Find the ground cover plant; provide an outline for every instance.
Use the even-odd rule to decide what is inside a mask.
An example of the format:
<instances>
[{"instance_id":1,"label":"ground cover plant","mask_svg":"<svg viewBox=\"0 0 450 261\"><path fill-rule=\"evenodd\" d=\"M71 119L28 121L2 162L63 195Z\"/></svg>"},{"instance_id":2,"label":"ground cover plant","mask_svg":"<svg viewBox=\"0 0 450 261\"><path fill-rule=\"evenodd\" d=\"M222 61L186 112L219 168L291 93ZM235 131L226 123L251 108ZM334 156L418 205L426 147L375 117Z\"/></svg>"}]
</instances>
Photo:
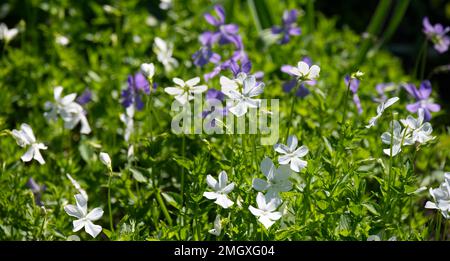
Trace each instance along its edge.
<instances>
[{"instance_id":1,"label":"ground cover plant","mask_svg":"<svg viewBox=\"0 0 450 261\"><path fill-rule=\"evenodd\" d=\"M347 27L336 29L336 19L326 18L314 8L314 1L137 1L43 1L5 2L0 9L0 33L1 48L0 77L0 240L446 240L450 215L450 128L446 124L449 115L436 92L435 75L449 70L441 66L426 76L427 55L441 55L448 52L450 28L429 17L423 17L423 44L418 52L413 72L404 72L399 59L385 50L376 35L387 1L380 1L367 32L361 36ZM392 34L409 1L399 1L388 31Z\"/></svg>"}]
</instances>

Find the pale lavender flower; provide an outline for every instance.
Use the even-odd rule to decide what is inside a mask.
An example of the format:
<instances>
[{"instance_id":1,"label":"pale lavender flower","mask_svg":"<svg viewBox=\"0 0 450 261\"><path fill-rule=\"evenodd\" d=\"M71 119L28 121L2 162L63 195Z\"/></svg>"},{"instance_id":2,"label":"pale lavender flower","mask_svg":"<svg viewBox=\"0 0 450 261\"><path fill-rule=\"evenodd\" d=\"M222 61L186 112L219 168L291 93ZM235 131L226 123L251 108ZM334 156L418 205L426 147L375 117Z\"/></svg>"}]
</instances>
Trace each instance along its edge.
<instances>
[{"instance_id":1,"label":"pale lavender flower","mask_svg":"<svg viewBox=\"0 0 450 261\"><path fill-rule=\"evenodd\" d=\"M429 17L424 17L423 20L423 31L427 37L427 38L433 42L434 46L434 47L439 53L443 53L447 51L449 46L450 46L450 38L446 34L450 31L450 27L445 27L441 24L436 24L433 26L430 22L428 18Z\"/></svg>"},{"instance_id":2,"label":"pale lavender flower","mask_svg":"<svg viewBox=\"0 0 450 261\"><path fill-rule=\"evenodd\" d=\"M86 88L82 94L76 99L76 102L81 105L84 105L88 103L92 100L92 93L90 89Z\"/></svg>"},{"instance_id":3,"label":"pale lavender flower","mask_svg":"<svg viewBox=\"0 0 450 261\"><path fill-rule=\"evenodd\" d=\"M355 78L350 79L350 76L346 75L344 79L346 87L347 86L349 86L350 89L353 94L353 100L357 108L359 114L361 114L363 110L361 104L359 97L357 93L358 87L359 89L360 80Z\"/></svg>"},{"instance_id":4,"label":"pale lavender flower","mask_svg":"<svg viewBox=\"0 0 450 261\"><path fill-rule=\"evenodd\" d=\"M143 74L139 72L134 75L128 75L128 85L127 89L123 90L121 95L122 97L121 104L126 108L134 104L138 110L142 110L144 106L140 93L142 92L149 96L150 92L150 86L147 80Z\"/></svg>"},{"instance_id":5,"label":"pale lavender flower","mask_svg":"<svg viewBox=\"0 0 450 261\"><path fill-rule=\"evenodd\" d=\"M375 100L373 101L379 102L377 103L385 102L388 98L386 94L386 92L387 92L393 89L396 89L395 84L391 82L387 83L380 83L375 86L375 88L378 94L378 97L373 99Z\"/></svg>"},{"instance_id":6,"label":"pale lavender flower","mask_svg":"<svg viewBox=\"0 0 450 261\"><path fill-rule=\"evenodd\" d=\"M26 184L26 185L32 192L34 194L35 204L39 206L43 206L43 204L41 200L42 193L46 190L46 186L44 185L39 185L33 178L29 178L29 179Z\"/></svg>"},{"instance_id":7,"label":"pale lavender flower","mask_svg":"<svg viewBox=\"0 0 450 261\"><path fill-rule=\"evenodd\" d=\"M281 35L281 39L279 41L280 44L285 44L289 42L291 36L296 36L301 34L301 29L295 25L298 17L298 11L294 9L291 10L288 10L284 11L282 19L283 23L282 26L273 26L272 29L272 33Z\"/></svg>"},{"instance_id":8,"label":"pale lavender flower","mask_svg":"<svg viewBox=\"0 0 450 261\"><path fill-rule=\"evenodd\" d=\"M308 88L306 88L305 84L309 86L313 86L316 85L317 81L315 80L309 80L311 81L306 81L301 83L295 94L298 97L305 98L310 92ZM289 93L297 84L297 79L295 78L293 79L288 81L284 83L283 83L282 87L284 92ZM290 75L295 77L295 75L290 72L293 67L294 69L294 66L288 65L284 65L280 68L282 72ZM309 57L305 57L301 60L310 66L312 66L312 61Z\"/></svg>"},{"instance_id":9,"label":"pale lavender flower","mask_svg":"<svg viewBox=\"0 0 450 261\"><path fill-rule=\"evenodd\" d=\"M216 64L220 62L221 56L218 54L213 52L211 48L211 46L202 46L200 50L193 54L192 57L194 65L201 67L202 67L209 63L210 62Z\"/></svg>"},{"instance_id":10,"label":"pale lavender flower","mask_svg":"<svg viewBox=\"0 0 450 261\"><path fill-rule=\"evenodd\" d=\"M412 96L416 99L416 102L412 104L408 104L406 107L408 111L414 113L418 112L419 108L423 108L425 116L425 121L429 121L431 118L431 112L435 112L440 111L441 108L439 104L432 102L434 101L430 97L432 91L432 87L430 81L424 80L420 85L418 90L415 85L411 84L407 84L403 86L406 91Z\"/></svg>"},{"instance_id":11,"label":"pale lavender flower","mask_svg":"<svg viewBox=\"0 0 450 261\"><path fill-rule=\"evenodd\" d=\"M207 41L213 43L217 42L221 45L232 43L238 48L241 48L241 40L238 34L239 27L235 24L225 24L225 13L224 8L220 5L216 5L214 8L217 15L217 18L208 13L204 15L204 17L208 23L216 27L216 31L212 32L207 32L202 35L203 38L208 38Z\"/></svg>"}]
</instances>

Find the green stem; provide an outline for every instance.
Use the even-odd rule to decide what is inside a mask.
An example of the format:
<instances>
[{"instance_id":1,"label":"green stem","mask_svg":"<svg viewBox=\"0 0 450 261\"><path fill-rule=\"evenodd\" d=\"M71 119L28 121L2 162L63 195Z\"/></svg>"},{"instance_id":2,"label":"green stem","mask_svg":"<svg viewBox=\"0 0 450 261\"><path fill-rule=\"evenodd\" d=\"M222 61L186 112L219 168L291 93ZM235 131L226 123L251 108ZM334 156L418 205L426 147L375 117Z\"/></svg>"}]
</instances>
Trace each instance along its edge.
<instances>
[{"instance_id":1,"label":"green stem","mask_svg":"<svg viewBox=\"0 0 450 261\"><path fill-rule=\"evenodd\" d=\"M425 72L425 68L427 60L428 41L425 41L425 47L424 49L422 58L421 63L420 80L423 81Z\"/></svg>"},{"instance_id":2,"label":"green stem","mask_svg":"<svg viewBox=\"0 0 450 261\"><path fill-rule=\"evenodd\" d=\"M309 0L307 3L307 21L309 33L310 34L314 32L314 20L315 16L314 9L314 0Z\"/></svg>"},{"instance_id":3,"label":"green stem","mask_svg":"<svg viewBox=\"0 0 450 261\"><path fill-rule=\"evenodd\" d=\"M172 219L169 214L166 206L161 196L161 191L158 189L157 188L156 194L156 198L161 208L163 213L169 224L171 226L173 222Z\"/></svg>"},{"instance_id":4,"label":"green stem","mask_svg":"<svg viewBox=\"0 0 450 261\"><path fill-rule=\"evenodd\" d=\"M440 239L441 227L442 219L442 215L439 213L435 214L437 215L437 225L435 235L435 241L441 240Z\"/></svg>"},{"instance_id":5,"label":"green stem","mask_svg":"<svg viewBox=\"0 0 450 261\"><path fill-rule=\"evenodd\" d=\"M298 80L297 83L296 87L291 90L290 95L292 95L291 100L291 105L289 117L289 121L287 121L287 125L288 123L285 139L286 143L287 141L290 133L290 129L293 117L295 104L296 98L297 98L295 94L300 85L301 85L302 81Z\"/></svg>"},{"instance_id":6,"label":"green stem","mask_svg":"<svg viewBox=\"0 0 450 261\"><path fill-rule=\"evenodd\" d=\"M184 206L184 201L185 183L185 171L184 167L182 167L181 178L181 198L182 206ZM185 138L185 134L183 134L182 137L182 154L183 160L185 157L186 143Z\"/></svg>"},{"instance_id":7,"label":"green stem","mask_svg":"<svg viewBox=\"0 0 450 261\"><path fill-rule=\"evenodd\" d=\"M350 86L352 79L353 78L350 78L347 85L347 90L344 102L344 106L342 119L341 124L341 130L342 128L342 127L345 123L346 116L348 104L348 100L350 92Z\"/></svg>"},{"instance_id":8,"label":"green stem","mask_svg":"<svg viewBox=\"0 0 450 261\"><path fill-rule=\"evenodd\" d=\"M111 183L112 171L110 170L108 181L108 205L109 217L110 229L114 234L113 220L112 216L111 203L111 191L110 193L111 187Z\"/></svg>"},{"instance_id":9,"label":"green stem","mask_svg":"<svg viewBox=\"0 0 450 261\"><path fill-rule=\"evenodd\" d=\"M414 68L413 72L413 76L416 77L418 77L417 73L419 68L420 61L421 61L423 57L423 53L427 45L427 38L425 38L422 44L417 57Z\"/></svg>"}]
</instances>

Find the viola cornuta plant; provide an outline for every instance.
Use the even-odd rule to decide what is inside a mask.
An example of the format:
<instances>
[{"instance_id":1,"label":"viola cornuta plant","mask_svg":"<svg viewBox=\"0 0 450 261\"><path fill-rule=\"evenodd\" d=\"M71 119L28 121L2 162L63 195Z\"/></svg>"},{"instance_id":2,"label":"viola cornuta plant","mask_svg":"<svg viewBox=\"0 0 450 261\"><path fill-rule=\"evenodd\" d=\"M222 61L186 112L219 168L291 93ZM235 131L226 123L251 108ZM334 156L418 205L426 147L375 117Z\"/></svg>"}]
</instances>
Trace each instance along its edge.
<instances>
[{"instance_id":1,"label":"viola cornuta plant","mask_svg":"<svg viewBox=\"0 0 450 261\"><path fill-rule=\"evenodd\" d=\"M27 1L26 13L12 0L0 13L0 49L0 240L361 240L447 240L450 215L450 133L448 105L439 95L440 86L435 79L436 72L427 61L427 55L437 57L446 54L450 45L449 28L430 16L420 18L416 29L424 42L413 73L403 69L400 59L383 47L382 36L369 38L346 28L338 29L335 19L326 18L307 1L159 1L92 1L87 5L66 1Z\"/></svg>"}]
</instances>

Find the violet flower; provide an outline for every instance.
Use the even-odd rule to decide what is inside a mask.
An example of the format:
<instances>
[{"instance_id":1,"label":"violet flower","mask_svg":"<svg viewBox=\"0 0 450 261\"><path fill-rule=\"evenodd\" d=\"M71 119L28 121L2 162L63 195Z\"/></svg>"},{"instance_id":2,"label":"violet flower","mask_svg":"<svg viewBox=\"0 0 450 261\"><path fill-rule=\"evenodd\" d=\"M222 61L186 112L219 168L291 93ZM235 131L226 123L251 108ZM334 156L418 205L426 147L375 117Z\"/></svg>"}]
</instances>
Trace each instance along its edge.
<instances>
[{"instance_id":1,"label":"violet flower","mask_svg":"<svg viewBox=\"0 0 450 261\"><path fill-rule=\"evenodd\" d=\"M429 17L424 17L423 20L423 31L428 39L432 41L434 45L434 47L439 53L443 53L447 51L449 47L450 43L450 37L446 36L446 33L450 31L450 27L445 27L441 24L436 24L433 26L430 22L428 18Z\"/></svg>"},{"instance_id":2,"label":"violet flower","mask_svg":"<svg viewBox=\"0 0 450 261\"><path fill-rule=\"evenodd\" d=\"M378 93L378 97L374 98L373 100L378 103L385 102L388 98L386 94L387 91L391 91L395 89L395 84L391 82L387 83L380 83L375 86L376 92Z\"/></svg>"},{"instance_id":3,"label":"violet flower","mask_svg":"<svg viewBox=\"0 0 450 261\"><path fill-rule=\"evenodd\" d=\"M359 89L360 80L355 78L352 79L351 80L349 75L346 75L344 79L346 87L347 86L349 86L350 90L353 94L353 101L355 104L357 108L359 114L361 114L363 110L361 104L359 97L357 93L358 87ZM350 87L349 85L350 82Z\"/></svg>"},{"instance_id":4,"label":"violet flower","mask_svg":"<svg viewBox=\"0 0 450 261\"><path fill-rule=\"evenodd\" d=\"M92 100L92 93L87 87L82 94L76 99L76 102L81 105L84 105L88 103Z\"/></svg>"},{"instance_id":5,"label":"violet flower","mask_svg":"<svg viewBox=\"0 0 450 261\"><path fill-rule=\"evenodd\" d=\"M238 34L239 27L235 24L225 24L225 13L224 8L220 5L215 5L214 9L217 15L217 18L208 13L204 15L204 17L208 23L216 27L216 31L212 32L205 32L201 37L208 38L208 42L212 44L217 42L221 45L232 43L239 49L241 45L241 40Z\"/></svg>"},{"instance_id":6,"label":"violet flower","mask_svg":"<svg viewBox=\"0 0 450 261\"><path fill-rule=\"evenodd\" d=\"M216 89L212 88L208 90L206 94L206 102L208 103L212 101L219 101L223 102L225 97L224 93ZM216 109L212 110L204 110L202 113L202 118L204 119ZM218 112L223 116L226 116L228 113L228 109L226 106L221 109L223 110ZM215 120L214 118L211 122L211 127L215 127Z\"/></svg>"},{"instance_id":7,"label":"violet flower","mask_svg":"<svg viewBox=\"0 0 450 261\"><path fill-rule=\"evenodd\" d=\"M303 98L310 94L310 92L308 88L306 88L305 84L309 86L313 86L316 85L317 81L315 80L310 80L312 81L308 81L302 82L302 83L297 90L295 94L298 97ZM288 81L284 83L283 82L282 88L284 92L289 93L290 93L292 89L296 87L297 83L297 79L295 78L293 79ZM281 67L281 71L292 76L295 76L289 72L293 66L289 65L284 65ZM307 66L312 66L312 61L309 57L305 57L301 60L309 65Z\"/></svg>"},{"instance_id":8,"label":"violet flower","mask_svg":"<svg viewBox=\"0 0 450 261\"><path fill-rule=\"evenodd\" d=\"M213 52L210 46L203 46L199 51L195 52L192 56L193 61L194 65L201 67L202 67L209 63L210 62L216 64L220 61L221 57L219 54Z\"/></svg>"},{"instance_id":9,"label":"violet flower","mask_svg":"<svg viewBox=\"0 0 450 261\"><path fill-rule=\"evenodd\" d=\"M414 113L418 112L419 108L423 108L425 116L425 121L429 121L431 118L431 112L435 112L440 111L440 105L433 102L433 99L430 98L432 87L430 81L424 80L420 85L418 90L415 85L411 84L407 84L403 86L406 91L413 97L416 99L416 102L412 104L408 104L406 107L408 111Z\"/></svg>"},{"instance_id":10,"label":"violet flower","mask_svg":"<svg viewBox=\"0 0 450 261\"><path fill-rule=\"evenodd\" d=\"M121 94L122 98L121 102L124 107L127 108L133 104L135 105L138 110L142 110L144 106L140 93L142 92L149 96L150 92L150 88L149 84L147 80L143 74L139 72L134 75L128 75L128 85L127 89L123 90Z\"/></svg>"},{"instance_id":11,"label":"violet flower","mask_svg":"<svg viewBox=\"0 0 450 261\"><path fill-rule=\"evenodd\" d=\"M29 179L26 184L26 185L32 192L34 194L35 204L39 206L43 206L43 204L41 200L42 193L46 190L46 186L37 184L35 180L33 178L29 178Z\"/></svg>"},{"instance_id":12,"label":"violet flower","mask_svg":"<svg viewBox=\"0 0 450 261\"><path fill-rule=\"evenodd\" d=\"M280 44L285 44L289 42L291 36L296 36L301 34L301 29L295 25L298 17L298 11L294 9L291 10L288 10L284 11L282 19L283 24L281 25L283 26L273 26L272 29L272 33L282 35L282 37L279 41Z\"/></svg>"}]
</instances>

